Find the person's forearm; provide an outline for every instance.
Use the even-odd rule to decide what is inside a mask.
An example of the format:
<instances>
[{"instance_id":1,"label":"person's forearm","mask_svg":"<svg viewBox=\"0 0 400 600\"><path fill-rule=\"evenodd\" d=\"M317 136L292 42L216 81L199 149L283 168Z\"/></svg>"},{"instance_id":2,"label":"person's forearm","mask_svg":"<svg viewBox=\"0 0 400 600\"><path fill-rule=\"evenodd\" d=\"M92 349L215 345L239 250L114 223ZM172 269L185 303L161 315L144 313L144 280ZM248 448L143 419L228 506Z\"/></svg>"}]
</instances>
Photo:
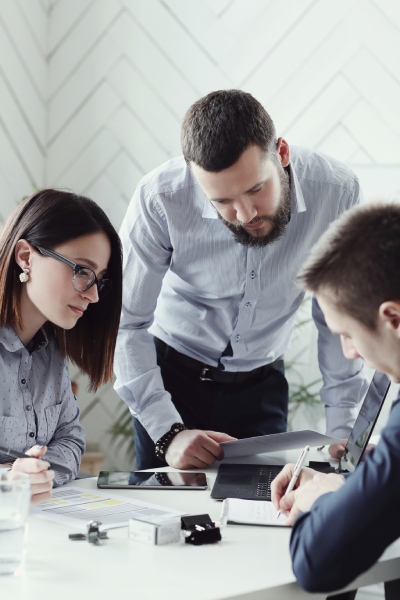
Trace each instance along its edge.
<instances>
[{"instance_id":1,"label":"person's forearm","mask_svg":"<svg viewBox=\"0 0 400 600\"><path fill-rule=\"evenodd\" d=\"M131 411L141 422L155 442L167 430L158 414L168 412L175 418L170 425L178 420L169 395L165 390L157 363L156 351L153 338L147 331L152 322L163 279L169 265L171 257L170 244L164 222L158 210L149 210L148 203L151 204L146 185L139 184L122 225L120 233L124 255L124 293L119 332L115 351L114 370L116 375L115 390Z\"/></svg>"},{"instance_id":2,"label":"person's forearm","mask_svg":"<svg viewBox=\"0 0 400 600\"><path fill-rule=\"evenodd\" d=\"M55 472L54 487L57 487L67 483L75 479L79 471L81 461L84 450L84 445L83 440L70 440L66 439L49 443L47 453L43 456L43 460L61 464L71 470L70 475L56 471Z\"/></svg>"},{"instance_id":3,"label":"person's forearm","mask_svg":"<svg viewBox=\"0 0 400 600\"><path fill-rule=\"evenodd\" d=\"M114 387L117 393L145 428L155 443L169 428L173 423L181 421L181 417L172 402L170 394L165 390L159 367L157 365L156 350L152 336L145 330L130 328L123 323L119 333L116 352L115 367L116 379Z\"/></svg>"},{"instance_id":4,"label":"person's forearm","mask_svg":"<svg viewBox=\"0 0 400 600\"><path fill-rule=\"evenodd\" d=\"M367 390L368 384L364 365L362 359L349 360L344 357L339 336L331 333L327 326L322 311L314 297L312 305L313 318L318 330L318 360L324 383L321 392L321 400L325 406L326 422L326 434L336 438L347 438L357 415L357 406Z\"/></svg>"},{"instance_id":5,"label":"person's forearm","mask_svg":"<svg viewBox=\"0 0 400 600\"><path fill-rule=\"evenodd\" d=\"M388 424L383 431L380 441L375 449L355 471L347 477L344 485L336 492L324 495L317 500L309 513L300 516L295 523L292 532L290 547L294 572L301 586L312 592L332 592L345 586L374 563L389 545L400 536L400 521L396 518L400 499L400 490L396 474L399 468L398 435L398 426L400 411L400 402L394 405Z\"/></svg>"},{"instance_id":6,"label":"person's forearm","mask_svg":"<svg viewBox=\"0 0 400 600\"><path fill-rule=\"evenodd\" d=\"M400 534L397 523L389 528L382 527L382 514L390 514L390 510L379 514L375 513L366 518L361 514L369 504L362 499L354 505L352 494L344 494L348 498L343 502L337 501L340 491L327 494L318 499L310 512L299 516L293 527L290 544L290 549L294 573L301 587L310 592L333 592L347 585L376 562L387 546L395 540Z\"/></svg>"}]
</instances>

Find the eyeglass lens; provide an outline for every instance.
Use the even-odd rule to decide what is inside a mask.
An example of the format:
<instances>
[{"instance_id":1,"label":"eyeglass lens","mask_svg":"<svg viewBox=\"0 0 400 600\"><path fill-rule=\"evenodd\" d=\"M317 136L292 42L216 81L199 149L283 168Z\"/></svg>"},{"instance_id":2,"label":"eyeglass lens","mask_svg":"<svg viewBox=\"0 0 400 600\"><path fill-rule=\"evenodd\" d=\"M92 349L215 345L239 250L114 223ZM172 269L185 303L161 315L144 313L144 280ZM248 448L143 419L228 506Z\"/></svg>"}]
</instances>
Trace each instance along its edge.
<instances>
[{"instance_id":1,"label":"eyeglass lens","mask_svg":"<svg viewBox=\"0 0 400 600\"><path fill-rule=\"evenodd\" d=\"M87 268L78 268L75 272L73 279L73 285L76 291L83 292L92 287L94 283L97 283L99 297L104 296L109 290L111 286L111 281L106 279L102 280L97 280L95 273L91 269Z\"/></svg>"}]
</instances>

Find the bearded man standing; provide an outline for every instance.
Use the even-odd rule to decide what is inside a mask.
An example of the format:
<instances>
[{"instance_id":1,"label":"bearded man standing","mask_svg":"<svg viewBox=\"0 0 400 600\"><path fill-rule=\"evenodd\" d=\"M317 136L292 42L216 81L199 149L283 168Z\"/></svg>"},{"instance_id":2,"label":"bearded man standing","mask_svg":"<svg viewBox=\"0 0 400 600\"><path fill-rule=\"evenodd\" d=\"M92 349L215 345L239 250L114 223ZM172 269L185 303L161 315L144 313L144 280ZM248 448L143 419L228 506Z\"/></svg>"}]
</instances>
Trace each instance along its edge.
<instances>
[{"instance_id":1,"label":"bearded man standing","mask_svg":"<svg viewBox=\"0 0 400 600\"><path fill-rule=\"evenodd\" d=\"M362 197L358 179L349 168L334 159L305 148L293 147L276 134L273 121L259 102L249 94L239 90L223 90L210 93L189 108L182 125L182 156L168 161L142 179L131 202L120 232L124 251L124 296L115 366L117 378L115 389L132 411L138 469L161 466L160 459L177 468L204 468L222 457L221 441L286 431L289 392L282 357L289 344L295 316L305 293L296 286L295 277L314 243L340 214L358 204ZM346 438L355 417L355 408L367 387L361 360L347 361L342 355L339 337L330 333L318 304L313 300L313 317L319 331L319 364L325 382L320 395L326 409L327 435ZM338 445L330 453L341 453Z\"/></svg>"}]
</instances>

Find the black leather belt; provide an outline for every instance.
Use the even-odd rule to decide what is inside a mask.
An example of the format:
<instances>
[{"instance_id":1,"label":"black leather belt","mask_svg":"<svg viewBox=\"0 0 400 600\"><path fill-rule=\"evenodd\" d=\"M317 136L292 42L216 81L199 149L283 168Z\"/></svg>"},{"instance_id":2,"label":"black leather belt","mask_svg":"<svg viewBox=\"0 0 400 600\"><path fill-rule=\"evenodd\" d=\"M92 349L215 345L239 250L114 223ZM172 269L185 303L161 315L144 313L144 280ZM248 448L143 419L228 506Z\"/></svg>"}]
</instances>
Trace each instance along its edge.
<instances>
[{"instance_id":1,"label":"black leather belt","mask_svg":"<svg viewBox=\"0 0 400 600\"><path fill-rule=\"evenodd\" d=\"M271 363L247 372L234 372L224 371L217 367L212 366L192 358L184 354L180 353L170 346L158 338L154 337L154 340L157 351L162 357L181 364L198 373L200 380L205 381L211 381L221 383L239 383L251 380L259 376L268 374L269 372L283 368L283 361L281 358Z\"/></svg>"}]
</instances>

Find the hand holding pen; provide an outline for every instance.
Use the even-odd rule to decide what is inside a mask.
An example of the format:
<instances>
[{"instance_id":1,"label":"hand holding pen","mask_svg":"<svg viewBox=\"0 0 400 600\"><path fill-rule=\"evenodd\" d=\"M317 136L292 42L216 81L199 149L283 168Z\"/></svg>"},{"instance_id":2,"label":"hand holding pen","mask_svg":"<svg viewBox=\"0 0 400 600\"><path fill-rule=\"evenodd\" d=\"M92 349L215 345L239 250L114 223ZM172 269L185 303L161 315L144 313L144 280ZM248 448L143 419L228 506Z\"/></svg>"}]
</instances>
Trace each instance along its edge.
<instances>
[{"instance_id":1,"label":"hand holding pen","mask_svg":"<svg viewBox=\"0 0 400 600\"><path fill-rule=\"evenodd\" d=\"M14 450L9 447L8 448L0 446L0 453L15 458L33 458L30 454L21 452ZM48 469L49 468L69 475L71 473L70 469L62 465L52 462L47 461L49 465ZM41 455L45 453L48 447L42 446L37 446L33 448L36 448L40 449L45 448L45 451Z\"/></svg>"},{"instance_id":2,"label":"hand holding pen","mask_svg":"<svg viewBox=\"0 0 400 600\"><path fill-rule=\"evenodd\" d=\"M41 460L47 450L47 446L34 446L25 454L7 447L0 447L0 454L7 455L17 459L11 466L10 475L14 472L22 472L26 473L30 476L31 490L31 506L35 505L50 498L52 494L53 481L55 473L51 470L52 464L45 460ZM67 467L60 466L64 469Z\"/></svg>"},{"instance_id":3,"label":"hand holding pen","mask_svg":"<svg viewBox=\"0 0 400 600\"><path fill-rule=\"evenodd\" d=\"M294 469L293 474L290 480L288 487L287 487L284 495L286 496L288 494L293 490L303 466L310 448L308 445L303 450L297 461ZM282 510L280 508L277 513L277 520L281 514Z\"/></svg>"}]
</instances>

